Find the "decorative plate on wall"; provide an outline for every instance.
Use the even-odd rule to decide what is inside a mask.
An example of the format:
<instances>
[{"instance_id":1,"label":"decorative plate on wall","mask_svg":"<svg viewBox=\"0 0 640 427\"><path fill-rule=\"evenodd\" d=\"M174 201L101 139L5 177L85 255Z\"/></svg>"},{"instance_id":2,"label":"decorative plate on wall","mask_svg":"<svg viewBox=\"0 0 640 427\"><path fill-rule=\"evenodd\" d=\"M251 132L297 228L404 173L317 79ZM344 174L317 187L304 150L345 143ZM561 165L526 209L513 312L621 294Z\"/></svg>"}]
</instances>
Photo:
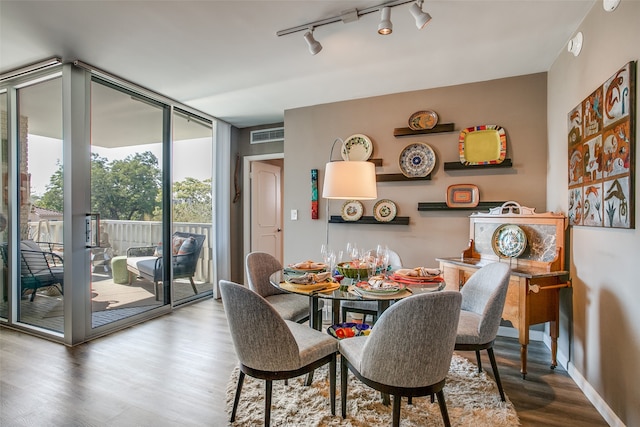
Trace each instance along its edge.
<instances>
[{"instance_id":1,"label":"decorative plate on wall","mask_svg":"<svg viewBox=\"0 0 640 427\"><path fill-rule=\"evenodd\" d=\"M363 216L364 208L361 202L357 200L347 200L343 205L341 214L342 218L346 221L356 221L358 220Z\"/></svg>"},{"instance_id":2,"label":"decorative plate on wall","mask_svg":"<svg viewBox=\"0 0 640 427\"><path fill-rule=\"evenodd\" d=\"M382 222L389 222L393 220L396 216L397 212L397 208L396 204L392 201L388 199L380 199L374 206L374 216L377 221Z\"/></svg>"},{"instance_id":3,"label":"decorative plate on wall","mask_svg":"<svg viewBox=\"0 0 640 427\"><path fill-rule=\"evenodd\" d=\"M498 164L505 160L507 142L504 128L497 125L482 125L467 128L461 131L459 138L459 152L461 164L469 165Z\"/></svg>"},{"instance_id":4,"label":"decorative plate on wall","mask_svg":"<svg viewBox=\"0 0 640 427\"><path fill-rule=\"evenodd\" d=\"M360 134L354 134L345 140L341 153L343 160L360 161L367 161L373 152L373 146L371 140L366 135Z\"/></svg>"},{"instance_id":5,"label":"decorative plate on wall","mask_svg":"<svg viewBox=\"0 0 640 427\"><path fill-rule=\"evenodd\" d=\"M436 157L435 153L431 147L424 143L413 143L404 148L399 157L399 164L401 171L405 176L410 178L425 177L434 169L436 161Z\"/></svg>"},{"instance_id":6,"label":"decorative plate on wall","mask_svg":"<svg viewBox=\"0 0 640 427\"><path fill-rule=\"evenodd\" d=\"M410 116L408 122L410 129L415 130L425 130L432 129L437 124L438 120L438 116L436 112L429 110L424 111L420 111L416 112Z\"/></svg>"},{"instance_id":7,"label":"decorative plate on wall","mask_svg":"<svg viewBox=\"0 0 640 427\"><path fill-rule=\"evenodd\" d=\"M446 195L446 203L448 207L459 208L474 207L478 205L479 201L479 191L477 186L472 184L456 184L448 187Z\"/></svg>"},{"instance_id":8,"label":"decorative plate on wall","mask_svg":"<svg viewBox=\"0 0 640 427\"><path fill-rule=\"evenodd\" d=\"M495 253L502 258L514 258L520 256L525 250L527 246L527 240L526 235L522 229L518 226L513 224L503 224L496 229L492 237L492 246Z\"/></svg>"}]
</instances>

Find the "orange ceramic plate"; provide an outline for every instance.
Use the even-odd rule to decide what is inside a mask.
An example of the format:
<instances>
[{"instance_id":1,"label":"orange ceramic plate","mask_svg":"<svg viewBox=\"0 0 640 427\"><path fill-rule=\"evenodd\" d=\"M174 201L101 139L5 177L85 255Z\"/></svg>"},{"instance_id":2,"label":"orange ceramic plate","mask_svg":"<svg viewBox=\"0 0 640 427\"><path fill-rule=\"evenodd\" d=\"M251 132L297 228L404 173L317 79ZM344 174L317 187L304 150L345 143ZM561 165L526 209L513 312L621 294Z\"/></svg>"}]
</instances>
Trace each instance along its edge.
<instances>
[{"instance_id":1,"label":"orange ceramic plate","mask_svg":"<svg viewBox=\"0 0 640 427\"><path fill-rule=\"evenodd\" d=\"M479 202L479 192L478 187L472 184L456 184L448 187L446 197L446 203L448 207L457 208L476 207Z\"/></svg>"}]
</instances>

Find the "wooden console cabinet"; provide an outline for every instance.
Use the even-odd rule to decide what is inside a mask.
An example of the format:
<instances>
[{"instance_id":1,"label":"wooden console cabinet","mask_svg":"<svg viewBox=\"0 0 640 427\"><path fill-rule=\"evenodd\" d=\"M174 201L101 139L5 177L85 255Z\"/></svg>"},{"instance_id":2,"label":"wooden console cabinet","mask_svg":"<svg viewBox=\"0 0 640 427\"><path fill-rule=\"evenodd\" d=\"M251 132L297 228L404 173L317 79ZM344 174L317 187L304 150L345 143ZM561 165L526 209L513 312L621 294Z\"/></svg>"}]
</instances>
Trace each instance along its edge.
<instances>
[{"instance_id":1,"label":"wooden console cabinet","mask_svg":"<svg viewBox=\"0 0 640 427\"><path fill-rule=\"evenodd\" d=\"M527 373L527 346L529 342L529 329L531 325L549 322L551 342L551 369L556 367L557 341L559 330L559 290L570 286L569 273L564 269L566 217L561 214L549 213L537 214L530 208L522 207L514 202L507 202L503 206L491 209L489 213L475 213L470 216L470 238L469 245L462 253L460 257L438 258L448 290L459 290L474 272L484 265L493 262L505 262L511 265L512 272L502 319L518 330L519 341L521 345L521 374L524 379ZM492 238L495 230L504 224L514 224L522 229L527 237L527 247L523 254L516 258L501 258L493 251Z\"/></svg>"}]
</instances>

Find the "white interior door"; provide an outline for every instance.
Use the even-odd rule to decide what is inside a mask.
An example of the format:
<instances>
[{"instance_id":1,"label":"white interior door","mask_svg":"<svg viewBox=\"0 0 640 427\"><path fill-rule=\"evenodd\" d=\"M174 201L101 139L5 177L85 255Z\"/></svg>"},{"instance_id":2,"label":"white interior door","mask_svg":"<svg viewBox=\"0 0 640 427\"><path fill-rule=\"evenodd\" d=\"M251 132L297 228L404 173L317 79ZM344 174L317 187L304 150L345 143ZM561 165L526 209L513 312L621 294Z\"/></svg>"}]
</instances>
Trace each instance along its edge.
<instances>
[{"instance_id":1,"label":"white interior door","mask_svg":"<svg viewBox=\"0 0 640 427\"><path fill-rule=\"evenodd\" d=\"M251 251L261 251L271 254L282 263L282 212L281 189L281 167L264 162L251 162Z\"/></svg>"}]
</instances>

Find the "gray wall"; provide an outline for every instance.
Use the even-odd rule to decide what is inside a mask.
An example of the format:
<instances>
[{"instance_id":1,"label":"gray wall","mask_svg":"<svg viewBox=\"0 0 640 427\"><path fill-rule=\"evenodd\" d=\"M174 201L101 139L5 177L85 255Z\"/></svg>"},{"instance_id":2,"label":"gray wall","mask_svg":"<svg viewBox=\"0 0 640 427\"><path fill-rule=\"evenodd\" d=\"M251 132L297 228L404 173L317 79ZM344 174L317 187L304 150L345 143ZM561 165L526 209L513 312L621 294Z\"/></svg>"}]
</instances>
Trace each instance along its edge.
<instances>
[{"instance_id":1,"label":"gray wall","mask_svg":"<svg viewBox=\"0 0 640 427\"><path fill-rule=\"evenodd\" d=\"M569 356L569 372L602 410L612 425L621 422L629 426L640 426L640 311L640 287L638 283L638 263L640 251L640 234L638 230L615 230L576 226L569 229L571 252L570 266L573 288L563 299L563 321L560 339L560 351ZM578 58L562 51L549 71L548 82L548 149L547 204L550 209L566 212L568 208L568 180L567 113L624 65L640 57L640 1L622 1L616 10L610 13L604 11L601 2L596 3L578 30L584 33L584 46ZM635 196L636 204L636 227L640 227L637 205L640 193L636 178ZM636 149L638 149L638 129L636 109ZM634 164L637 172L639 155ZM565 323L572 320L570 327Z\"/></svg>"},{"instance_id":2,"label":"gray wall","mask_svg":"<svg viewBox=\"0 0 640 427\"><path fill-rule=\"evenodd\" d=\"M242 284L244 280L244 255L243 241L244 237L243 226L243 211L244 207L243 200L244 192L251 190L243 188L244 171L243 170L243 157L266 154L282 153L284 149L282 142L254 144L250 144L250 131L280 127L284 126L283 122L271 124L239 129L233 127L233 141L231 157L232 164L230 181L231 189L231 240L230 249L232 253L231 262L231 268L232 276L230 280L232 280ZM234 204L233 199L236 192L234 181L236 170L236 156L240 156L240 161L238 165L237 178L240 194L239 198Z\"/></svg>"}]
</instances>

